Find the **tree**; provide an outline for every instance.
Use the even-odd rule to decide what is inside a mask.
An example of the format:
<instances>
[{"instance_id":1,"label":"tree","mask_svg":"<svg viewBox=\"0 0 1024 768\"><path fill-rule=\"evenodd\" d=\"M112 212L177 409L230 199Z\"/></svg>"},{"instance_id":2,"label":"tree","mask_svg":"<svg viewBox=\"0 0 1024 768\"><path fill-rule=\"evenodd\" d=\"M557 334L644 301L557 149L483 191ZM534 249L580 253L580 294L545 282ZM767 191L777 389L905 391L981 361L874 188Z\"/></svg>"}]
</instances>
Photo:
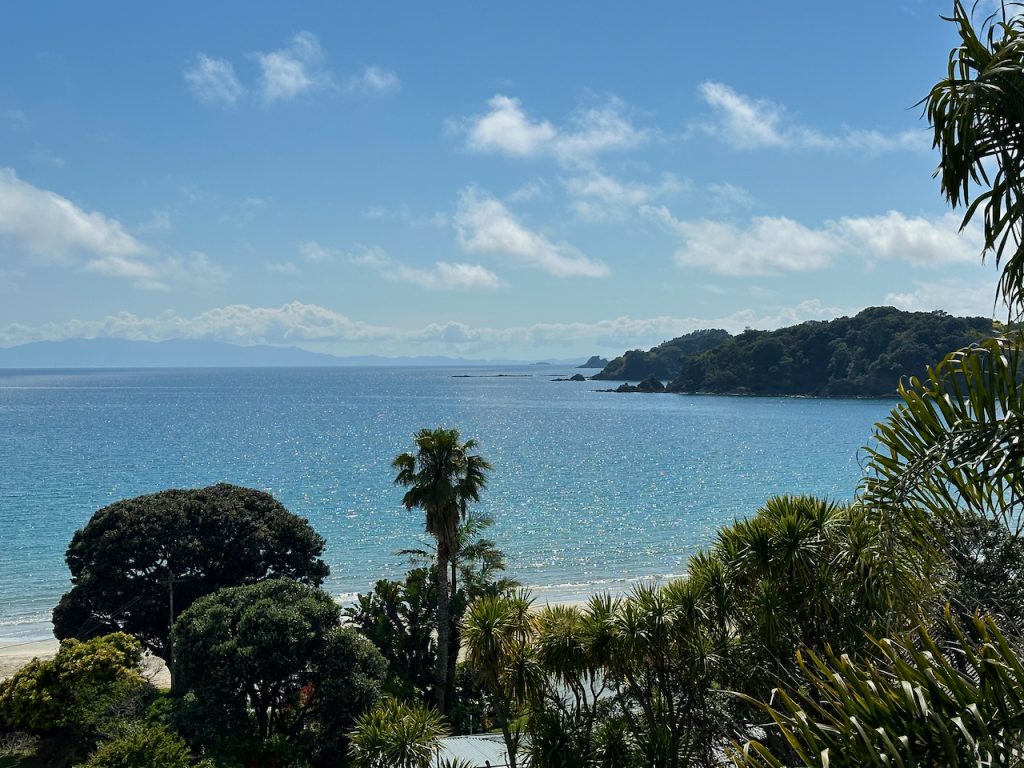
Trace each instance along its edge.
<instances>
[{"instance_id":1,"label":"tree","mask_svg":"<svg viewBox=\"0 0 1024 768\"><path fill-rule=\"evenodd\" d=\"M510 768L516 768L521 734L514 721L525 704L538 688L540 683L540 671L530 641L534 631L534 620L531 615L532 599L525 591L516 594L496 595L485 595L470 605L463 627L467 659L490 696L492 705L505 742Z\"/></svg>"},{"instance_id":2,"label":"tree","mask_svg":"<svg viewBox=\"0 0 1024 768\"><path fill-rule=\"evenodd\" d=\"M449 605L449 647L456 651L449 653L446 696L447 715L452 720L452 709L457 703L458 692L455 685L458 651L461 647L462 620L471 601L486 594L497 595L517 588L521 585L516 580L503 576L506 566L504 555L492 539L483 537L484 532L494 524L493 518L470 510L459 524L449 555L449 584L451 597ZM402 550L399 554L409 555L413 563L421 562L425 564L432 581L436 584L436 553L421 548ZM436 633L437 588L429 591L428 597L433 600L433 622L430 632ZM412 659L402 662L411 665Z\"/></svg>"},{"instance_id":3,"label":"tree","mask_svg":"<svg viewBox=\"0 0 1024 768\"><path fill-rule=\"evenodd\" d=\"M346 613L358 630L377 647L389 664L389 693L404 699L426 698L433 680L436 660L436 578L429 568L414 568L406 574L404 581L379 580L371 593L358 595L357 604L346 609Z\"/></svg>"},{"instance_id":4,"label":"tree","mask_svg":"<svg viewBox=\"0 0 1024 768\"><path fill-rule=\"evenodd\" d=\"M458 524L467 517L469 503L478 501L487 483L486 471L492 467L483 457L473 452L477 444L473 439L461 443L458 429L422 429L414 437L417 453L402 453L393 460L393 467L398 470L394 482L409 489L403 497L403 504L408 510L419 509L424 512L426 532L436 541L438 618L437 656L434 679L434 702L439 711L445 712L449 667L451 581L450 570L452 553L457 548Z\"/></svg>"},{"instance_id":5,"label":"tree","mask_svg":"<svg viewBox=\"0 0 1024 768\"><path fill-rule=\"evenodd\" d=\"M287 579L273 579L250 585L222 589L195 602L175 622L174 633L182 690L189 692L193 719L213 725L218 734L228 734L236 743L214 743L216 749L241 752L254 764L265 758L270 766L278 748L304 751L307 756L343 751L344 736L360 714L376 702L386 673L386 662L368 640L340 624L340 609L330 596L318 589Z\"/></svg>"},{"instance_id":6,"label":"tree","mask_svg":"<svg viewBox=\"0 0 1024 768\"><path fill-rule=\"evenodd\" d=\"M267 493L225 484L194 490L170 490L120 501L97 511L84 528L76 532L65 555L72 577L72 589L64 595L53 613L55 635L60 639L123 631L137 638L151 653L164 659L174 675L169 629L177 616L200 597L227 586L235 586L280 576L319 586L330 570L320 558L325 542L305 520L294 515Z\"/></svg>"}]
</instances>

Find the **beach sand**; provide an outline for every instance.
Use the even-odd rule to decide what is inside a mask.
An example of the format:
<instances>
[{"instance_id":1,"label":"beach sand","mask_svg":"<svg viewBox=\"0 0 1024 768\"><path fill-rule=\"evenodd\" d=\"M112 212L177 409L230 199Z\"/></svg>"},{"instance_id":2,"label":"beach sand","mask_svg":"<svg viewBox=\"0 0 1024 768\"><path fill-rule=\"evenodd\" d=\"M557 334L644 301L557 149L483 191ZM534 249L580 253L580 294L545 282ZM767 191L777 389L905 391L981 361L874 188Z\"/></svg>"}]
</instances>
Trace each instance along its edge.
<instances>
[{"instance_id":1,"label":"beach sand","mask_svg":"<svg viewBox=\"0 0 1024 768\"><path fill-rule=\"evenodd\" d=\"M35 658L45 660L53 657L58 650L59 642L55 639L0 646L0 680L6 679ZM170 676L163 661L155 657L146 655L143 660L143 673L157 688L170 688Z\"/></svg>"}]
</instances>

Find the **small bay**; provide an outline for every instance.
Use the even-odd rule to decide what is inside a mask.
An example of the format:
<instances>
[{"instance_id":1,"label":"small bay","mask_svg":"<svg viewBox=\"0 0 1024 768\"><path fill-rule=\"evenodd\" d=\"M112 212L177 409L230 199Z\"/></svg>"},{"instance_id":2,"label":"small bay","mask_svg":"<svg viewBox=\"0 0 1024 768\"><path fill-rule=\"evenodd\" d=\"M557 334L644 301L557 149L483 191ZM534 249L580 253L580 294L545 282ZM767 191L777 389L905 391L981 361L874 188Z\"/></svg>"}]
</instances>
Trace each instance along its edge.
<instances>
[{"instance_id":1,"label":"small bay","mask_svg":"<svg viewBox=\"0 0 1024 768\"><path fill-rule=\"evenodd\" d=\"M689 555L710 541L717 527L753 512L768 496L781 493L812 493L842 500L851 499L861 474L862 446L868 442L873 424L886 417L894 402L598 393L608 382L552 382L577 371L555 366L527 366L496 369L454 368L178 369L0 372L0 643L48 636L50 611L69 582L62 555L72 535L96 509L122 498L164 489L228 482L267 490L311 523L328 541L325 557L333 572L325 586L343 601L370 588L376 579L399 577L408 564L395 550L416 546L423 537L421 516L401 508L402 490L393 485L392 457L412 447L412 433L423 427L458 427L494 465L481 508L496 519L490 534L509 559L509 574L534 587L540 599L572 599L603 589L622 591L639 580L683 573Z\"/></svg>"}]
</instances>

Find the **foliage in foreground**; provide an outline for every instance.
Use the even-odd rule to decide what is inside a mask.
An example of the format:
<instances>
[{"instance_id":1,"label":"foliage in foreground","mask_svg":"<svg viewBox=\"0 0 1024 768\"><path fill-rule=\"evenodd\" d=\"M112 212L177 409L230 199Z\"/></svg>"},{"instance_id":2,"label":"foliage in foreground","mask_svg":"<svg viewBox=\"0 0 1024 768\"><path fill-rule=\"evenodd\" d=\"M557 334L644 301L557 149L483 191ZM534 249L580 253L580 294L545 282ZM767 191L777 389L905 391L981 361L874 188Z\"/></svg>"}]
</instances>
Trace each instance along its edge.
<instances>
[{"instance_id":1,"label":"foliage in foreground","mask_svg":"<svg viewBox=\"0 0 1024 768\"><path fill-rule=\"evenodd\" d=\"M775 706L764 706L800 765L838 768L873 765L904 766L1020 766L1024 744L1024 671L1020 650L1002 634L991 617L975 617L972 638L949 616L946 623L956 640L953 650L941 648L926 628L920 627L915 632L873 642L873 653L859 659L829 651L821 655L810 652L801 653L799 661L803 679L799 692L776 691ZM755 741L733 751L734 765L751 768L782 768L793 763ZM962 659L949 659L949 653L962 654Z\"/></svg>"},{"instance_id":2,"label":"foliage in foreground","mask_svg":"<svg viewBox=\"0 0 1024 768\"><path fill-rule=\"evenodd\" d=\"M1024 245L1021 240L1024 215L1024 144L1021 140L1024 121L1024 23L1018 1L1005 0L1001 13L986 19L979 34L962 0L954 0L951 20L961 40L949 55L948 74L938 82L923 101L926 115L933 130L933 143L940 153L938 172L942 193L953 207L965 206L962 228L981 213L985 253L992 253L1001 271L998 290L1014 318L1024 313ZM974 2L970 8L977 11L979 4Z\"/></svg>"}]
</instances>

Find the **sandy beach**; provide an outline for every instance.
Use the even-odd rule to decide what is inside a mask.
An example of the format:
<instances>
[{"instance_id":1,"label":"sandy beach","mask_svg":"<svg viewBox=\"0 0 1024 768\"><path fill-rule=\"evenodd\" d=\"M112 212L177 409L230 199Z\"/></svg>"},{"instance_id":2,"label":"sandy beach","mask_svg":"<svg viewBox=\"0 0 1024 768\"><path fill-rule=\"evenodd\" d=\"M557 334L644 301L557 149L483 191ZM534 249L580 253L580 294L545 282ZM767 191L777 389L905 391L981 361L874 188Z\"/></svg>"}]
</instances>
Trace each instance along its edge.
<instances>
[{"instance_id":1,"label":"sandy beach","mask_svg":"<svg viewBox=\"0 0 1024 768\"><path fill-rule=\"evenodd\" d=\"M35 658L44 659L52 658L58 650L59 642L55 639L44 640L8 645L0 647L0 680L6 679ZM168 688L170 684L170 677L163 661L155 657L147 655L143 661L143 674L153 682L158 688Z\"/></svg>"}]
</instances>

